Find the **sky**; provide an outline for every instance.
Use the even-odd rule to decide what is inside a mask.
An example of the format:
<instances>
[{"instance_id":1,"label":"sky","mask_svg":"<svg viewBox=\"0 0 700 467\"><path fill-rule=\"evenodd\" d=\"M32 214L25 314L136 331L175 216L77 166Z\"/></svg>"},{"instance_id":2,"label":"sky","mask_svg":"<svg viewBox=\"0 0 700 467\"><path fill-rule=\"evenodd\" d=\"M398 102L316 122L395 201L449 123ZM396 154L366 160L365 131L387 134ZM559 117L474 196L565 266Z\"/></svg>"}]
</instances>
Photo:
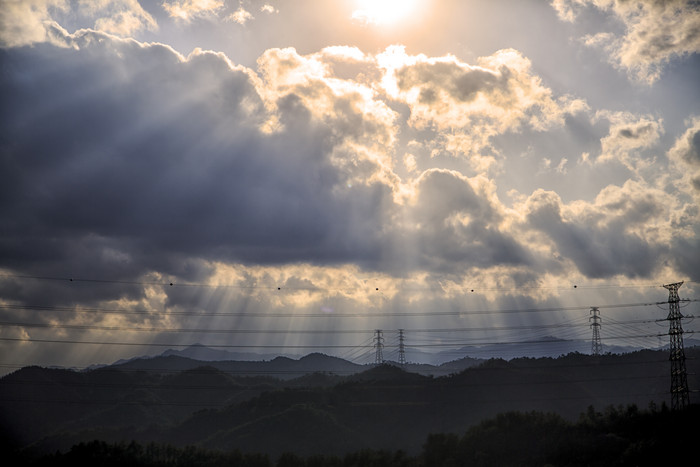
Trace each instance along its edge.
<instances>
[{"instance_id":1,"label":"sky","mask_svg":"<svg viewBox=\"0 0 700 467\"><path fill-rule=\"evenodd\" d=\"M684 314L700 314L700 210L700 3L681 0L382 0L0 0L0 364L4 372L29 364L83 367L200 343L229 351L300 355L316 351L359 361L372 358L377 328L384 331L385 356L395 357L397 329L405 329L405 346L427 352L451 351L457 359L465 346L527 342L543 346L550 337L591 341L591 306L600 307L602 344L655 347L665 343L668 291L661 285L679 282Z\"/></svg>"}]
</instances>

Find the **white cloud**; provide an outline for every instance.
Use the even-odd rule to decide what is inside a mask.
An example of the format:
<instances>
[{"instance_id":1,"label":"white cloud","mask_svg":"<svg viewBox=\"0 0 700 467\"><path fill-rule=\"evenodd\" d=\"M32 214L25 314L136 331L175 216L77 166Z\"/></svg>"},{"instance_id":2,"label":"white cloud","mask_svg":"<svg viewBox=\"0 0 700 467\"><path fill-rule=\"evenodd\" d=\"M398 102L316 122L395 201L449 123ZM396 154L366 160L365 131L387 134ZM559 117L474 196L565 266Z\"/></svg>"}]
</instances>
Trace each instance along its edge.
<instances>
[{"instance_id":1,"label":"white cloud","mask_svg":"<svg viewBox=\"0 0 700 467\"><path fill-rule=\"evenodd\" d=\"M695 196L696 200L700 200L700 117L694 117L690 121L687 129L678 139L667 155L680 175L679 180L679 189Z\"/></svg>"},{"instance_id":2,"label":"white cloud","mask_svg":"<svg viewBox=\"0 0 700 467\"><path fill-rule=\"evenodd\" d=\"M47 38L45 22L52 21L52 13L56 10L65 10L69 8L67 0L3 0L0 6L0 44L11 47L20 46L45 41Z\"/></svg>"},{"instance_id":3,"label":"white cloud","mask_svg":"<svg viewBox=\"0 0 700 467\"><path fill-rule=\"evenodd\" d=\"M377 56L378 65L386 72L381 84L391 98L407 103L411 111L409 124L420 130L434 130L441 133L436 139L443 142L442 149L454 154L465 154L473 159L476 169L485 170L494 165L491 137L508 132L516 132L526 127L534 131L542 131L563 125L566 114L579 112L588 108L583 101L565 96L555 97L551 89L545 86L540 78L532 73L530 61L514 49L501 50L488 57L481 57L475 66L468 64L453 56L447 56L435 58L422 55L408 55L402 47L391 47Z\"/></svg>"},{"instance_id":4,"label":"white cloud","mask_svg":"<svg viewBox=\"0 0 700 467\"><path fill-rule=\"evenodd\" d=\"M56 29L66 48L38 47L33 52L31 65L22 61L27 50L9 50L5 93L14 99L7 107L19 110L2 121L4 132L13 134L12 159L35 168L31 186L10 166L4 172L2 214L18 223L5 241L19 257L45 244L47 258L12 267L45 273L90 263L89 275L130 279L155 276L204 282L218 279L225 268L239 268L233 283L298 283L297 292L250 307L323 307L324 292L303 290L303 285L323 289L359 284L361 276L374 272L388 291L405 277L420 284L424 277L445 278L464 286L466 273L504 285L568 280L569 273L585 278L648 277L671 260L662 245L669 240L671 220L664 207L672 198L643 182L610 184L592 202L566 201L566 193L538 190L529 196L514 194L515 205L509 208L499 200L497 182L484 174L503 157L495 150L494 136L564 131L568 114L588 109L582 101L555 94L533 71L530 61L514 49L501 51L471 64L452 56L411 55L395 47L373 56L356 47L332 46L304 55L291 48L268 50L259 57L257 70L233 65L224 54L198 50L185 57L166 45L140 42L86 30L72 34ZM594 137L610 157L624 158L657 145L663 130L661 118L622 112L597 112L595 122L610 127ZM554 176L578 176L568 162L571 155L543 151L548 171ZM131 306L146 306L147 290L134 286L118 291ZM27 211L43 223L36 238L25 239ZM469 161L452 159L443 167L439 152L470 154ZM342 307L367 304L350 293L338 298ZM693 225L690 208L673 221ZM516 176L531 178L538 167L534 164ZM168 305L188 301L168 291ZM686 147L680 141L676 152L680 161ZM22 70L32 70L33 80L24 80ZM44 242L46 232L53 232L52 242Z\"/></svg>"},{"instance_id":5,"label":"white cloud","mask_svg":"<svg viewBox=\"0 0 700 467\"><path fill-rule=\"evenodd\" d=\"M241 5L237 10L226 17L226 20L237 23L243 25L250 20L254 19L254 16Z\"/></svg>"},{"instance_id":6,"label":"white cloud","mask_svg":"<svg viewBox=\"0 0 700 467\"><path fill-rule=\"evenodd\" d=\"M637 115L627 112L598 111L593 120L609 122L608 134L601 139L601 154L598 158L598 162L618 161L631 170L636 172L649 166L654 160L642 156L642 150L653 147L659 140L664 130L662 121L650 115Z\"/></svg>"},{"instance_id":7,"label":"white cloud","mask_svg":"<svg viewBox=\"0 0 700 467\"><path fill-rule=\"evenodd\" d=\"M136 31L143 29L156 29L156 23L151 16L144 12L131 10L124 10L115 13L112 15L96 19L95 24L95 29L118 35L123 37L127 37L131 35Z\"/></svg>"},{"instance_id":8,"label":"white cloud","mask_svg":"<svg viewBox=\"0 0 700 467\"><path fill-rule=\"evenodd\" d=\"M146 30L154 30L158 28L156 21L148 12L143 9L137 0L81 0L74 2L63 0L3 0L0 10L0 44L9 47L13 47L32 44L51 40L52 31L56 29L64 29L54 20L57 15L71 15L83 17L90 21L94 29L125 37L132 35L135 31Z\"/></svg>"},{"instance_id":9,"label":"white cloud","mask_svg":"<svg viewBox=\"0 0 700 467\"><path fill-rule=\"evenodd\" d=\"M37 164L36 185L53 194L42 208L30 201L32 189L10 168L3 175L14 180L12 200L24 199L26 203L0 205L5 216L16 217L16 207L52 211L41 230L71 231L70 238L53 238L61 263L24 264L45 269L89 263L94 276L109 269L109 275L191 277L201 281L210 275L208 261L254 265L304 263L320 267L347 263L388 274L435 269L453 274L467 266L478 268L497 264L522 266L530 260L525 248L508 231L493 183L484 177L467 178L455 171L433 170L418 172L416 162L406 158L407 167L416 171L406 182L394 172L396 135L396 114L370 87L334 76L328 62L348 57L354 62L363 57L348 49L334 49L303 56L290 49L270 50L260 58L260 78L252 70L232 65L223 55L198 50L186 57L161 44L145 44L86 30L64 37L67 48L39 50L42 59L33 65L39 79L27 83L14 75L6 84L16 99L7 105L23 110L2 121L4 128L12 127L14 150L21 162ZM281 124L272 132L260 131L273 112ZM134 286L124 297L140 302L143 291ZM46 107L26 106L27 95ZM65 99L54 101L43 97L56 92ZM114 216L113 212L125 212L128 219ZM50 66L50 77L39 70ZM27 226L14 226L17 235ZM71 207L64 215L58 206Z\"/></svg>"},{"instance_id":10,"label":"white cloud","mask_svg":"<svg viewBox=\"0 0 700 467\"><path fill-rule=\"evenodd\" d=\"M561 18L567 21L574 21L579 11L587 7L594 7L602 11L611 13L622 22L625 30L621 36L610 32L602 32L584 37L586 44L604 47L615 65L629 72L631 76L643 82L652 83L659 79L666 64L673 59L700 52L700 5L694 0L638 0L634 1L620 0L553 0L552 4Z\"/></svg>"},{"instance_id":11,"label":"white cloud","mask_svg":"<svg viewBox=\"0 0 700 467\"><path fill-rule=\"evenodd\" d=\"M620 275L628 277L652 277L662 265L657 259L667 254L670 241L674 234L670 218L674 199L662 190L643 182L629 180L620 186L610 185L603 189L592 202L576 201L565 204L557 193L540 189L536 190L519 209L526 213L526 222L533 229L546 235L539 241L544 245L549 245L552 257L560 257L565 264L570 261L583 276L594 278L602 278Z\"/></svg>"},{"instance_id":12,"label":"white cloud","mask_svg":"<svg viewBox=\"0 0 700 467\"><path fill-rule=\"evenodd\" d=\"M577 6L581 6L583 0L551 0L551 4L558 14L561 19L566 21L573 22L575 19L577 14L576 9Z\"/></svg>"},{"instance_id":13,"label":"white cloud","mask_svg":"<svg viewBox=\"0 0 700 467\"><path fill-rule=\"evenodd\" d=\"M280 11L272 5L268 4L263 4L265 5L261 6L260 11L266 13L270 14L277 13Z\"/></svg>"},{"instance_id":14,"label":"white cloud","mask_svg":"<svg viewBox=\"0 0 700 467\"><path fill-rule=\"evenodd\" d=\"M412 172L416 170L417 166L416 158L413 154L407 153L405 155L404 153L403 161L406 168L409 172Z\"/></svg>"},{"instance_id":15,"label":"white cloud","mask_svg":"<svg viewBox=\"0 0 700 467\"><path fill-rule=\"evenodd\" d=\"M269 49L257 60L264 84L261 93L278 113L284 114L292 102L304 109L314 121L328 128L337 140L332 159L337 166L341 167L347 183L354 184L370 183L379 180L388 183L398 190L397 180L394 174L392 153L396 138L396 113L382 101L378 99L373 88L354 80L339 78L334 73L334 65L339 62L352 63L362 62L364 57L357 49L344 47L324 48L320 53L302 56L293 49Z\"/></svg>"},{"instance_id":16,"label":"white cloud","mask_svg":"<svg viewBox=\"0 0 700 467\"><path fill-rule=\"evenodd\" d=\"M480 58L477 65L469 65L452 56L430 58L422 55L408 56L402 48L392 47L378 57L379 64L385 68L387 75L383 83L389 93L410 105L413 112L412 118L415 125L421 127L437 126L442 129L480 125L492 132L500 132L516 129L523 125L529 125L538 130L562 124L564 114L574 105L584 106L580 101L570 102L553 98L551 89L543 85L541 79L532 73L530 61L519 52L512 49L499 51L490 56Z\"/></svg>"},{"instance_id":17,"label":"white cloud","mask_svg":"<svg viewBox=\"0 0 700 467\"><path fill-rule=\"evenodd\" d=\"M185 21L189 21L195 18L215 14L224 7L224 0L169 0L162 3L163 9L172 17Z\"/></svg>"},{"instance_id":18,"label":"white cloud","mask_svg":"<svg viewBox=\"0 0 700 467\"><path fill-rule=\"evenodd\" d=\"M568 159L566 158L562 158L556 168L557 173L566 174L567 172L566 164L568 163Z\"/></svg>"},{"instance_id":19,"label":"white cloud","mask_svg":"<svg viewBox=\"0 0 700 467\"><path fill-rule=\"evenodd\" d=\"M127 325L150 321L149 326L189 327L175 311L242 310L252 315L279 312L351 312L359 315L356 328L378 326L375 313L533 306L598 299L596 295L569 297L561 289L583 281L604 293L610 283L647 284L693 277L700 269L700 118L691 119L680 129L675 90L664 90L670 98L660 106L657 90L670 87L615 89L582 78L598 72L599 60L563 39L568 28L546 23L553 17L517 22L496 14L521 3L490 6L467 15L436 10L424 16L427 25L439 18L444 35L411 29L405 47L386 47L384 31L363 29L333 5L311 1L319 8L301 9L297 2L160 0L142 3L165 27L158 33L126 38L115 36L156 27L133 1L33 0L5 2L0 9L2 52L0 139L0 269L2 302L159 311L163 313L111 315L65 314L67 323ZM578 12L588 4L597 17L617 18L618 2L554 2L571 21L592 17ZM620 52L631 29L587 30L589 43ZM65 274L114 281L78 287L46 281L18 281L11 274L61 278ZM633 289L621 299L617 288L601 301L629 303L664 297ZM232 26L225 17L240 7L245 28ZM578 96L609 105L613 110L590 109ZM303 319L293 317L279 328L305 329ZM206 318L211 329L234 317ZM202 50L196 46L226 50L230 55ZM201 287L170 287L169 282ZM507 44L520 33L528 38ZM519 46L526 53L500 47Z\"/></svg>"},{"instance_id":20,"label":"white cloud","mask_svg":"<svg viewBox=\"0 0 700 467\"><path fill-rule=\"evenodd\" d=\"M125 37L131 36L134 32L146 29L149 30L157 30L157 24L153 17L142 8L138 0L81 0L78 4L78 13L90 16L94 18L94 28L98 30Z\"/></svg>"}]
</instances>

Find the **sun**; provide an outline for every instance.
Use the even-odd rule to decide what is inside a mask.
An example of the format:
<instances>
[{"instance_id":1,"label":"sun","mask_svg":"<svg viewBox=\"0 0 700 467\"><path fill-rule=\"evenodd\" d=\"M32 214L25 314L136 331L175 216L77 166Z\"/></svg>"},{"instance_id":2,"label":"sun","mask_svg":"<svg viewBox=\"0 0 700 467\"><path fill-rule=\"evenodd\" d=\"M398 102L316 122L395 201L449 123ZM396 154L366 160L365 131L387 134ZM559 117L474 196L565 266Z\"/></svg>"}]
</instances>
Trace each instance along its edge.
<instances>
[{"instance_id":1,"label":"sun","mask_svg":"<svg viewBox=\"0 0 700 467\"><path fill-rule=\"evenodd\" d=\"M352 17L357 20L370 24L381 25L387 26L396 24L403 20L408 19L412 14L416 13L417 7L421 0L356 0L356 8L353 12Z\"/></svg>"}]
</instances>

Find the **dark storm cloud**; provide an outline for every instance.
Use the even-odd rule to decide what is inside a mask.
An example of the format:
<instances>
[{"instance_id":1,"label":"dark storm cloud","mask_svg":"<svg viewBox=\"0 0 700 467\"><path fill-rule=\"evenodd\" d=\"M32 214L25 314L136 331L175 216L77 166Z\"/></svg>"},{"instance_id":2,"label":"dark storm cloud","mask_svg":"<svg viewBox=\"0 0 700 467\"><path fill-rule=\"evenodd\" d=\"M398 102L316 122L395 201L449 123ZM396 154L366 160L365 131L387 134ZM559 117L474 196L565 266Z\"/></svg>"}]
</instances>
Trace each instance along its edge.
<instances>
[{"instance_id":1,"label":"dark storm cloud","mask_svg":"<svg viewBox=\"0 0 700 467\"><path fill-rule=\"evenodd\" d=\"M66 46L44 44L1 51L0 96L5 104L0 111L0 214L5 221L0 236L0 266L12 273L42 276L108 278L124 283L112 297L142 300L146 291L136 282L154 277L205 283L217 270L213 262L250 266L303 264L352 267L402 276L417 271L452 274L501 266L508 274L561 273L563 265L541 255L545 247L524 242L530 228L543 232L586 276L597 278L620 274L647 278L657 266L662 248L631 227L662 216L654 199L627 197L618 209L612 201L591 206L585 217L562 216L561 209L575 209L534 195L526 226L495 197L496 183L485 176L470 179L456 171L427 169L403 180L393 170L395 135L413 116L396 114L370 89L350 80L340 82L325 65L325 54L341 60L340 51L302 56L293 49L270 49L259 59L259 73L232 65L224 55L198 51L185 58L166 45L140 43L85 29L71 35L55 27L53 40ZM516 110L493 120L507 129L526 118L534 105L544 120L562 110L530 70L528 61L515 51L506 51L495 62L514 63L491 70L450 62L418 63L400 69L396 76L409 88L416 83L448 97L434 107L423 101L424 112L438 120L451 118L439 109L451 111L483 92L504 108ZM2 297L21 300L46 295L59 302L67 300L94 302L109 295L97 286L71 297L5 281ZM491 110L486 104L472 111L477 117ZM371 66L371 58L362 56L364 66Z\"/></svg>"},{"instance_id":2,"label":"dark storm cloud","mask_svg":"<svg viewBox=\"0 0 700 467\"><path fill-rule=\"evenodd\" d=\"M467 179L459 174L445 170L431 170L423 174L417 185L419 197L415 206L411 209L410 218L418 225L414 232L416 242L425 262L426 269L435 270L447 269L455 271L468 267L486 267L502 264L517 265L530 263L531 258L524 248L511 234L500 227L502 218L497 209L487 197L476 192Z\"/></svg>"},{"instance_id":3,"label":"dark storm cloud","mask_svg":"<svg viewBox=\"0 0 700 467\"><path fill-rule=\"evenodd\" d=\"M580 272L591 278L605 278L620 274L630 277L649 277L659 265L659 258L667 254L667 248L648 240L639 234L628 229L652 219L664 209L650 196L637 199L634 193L623 193L612 202L598 204L572 218L566 219L562 213L561 201L555 193L538 190L531 196L527 221L533 228L545 233L550 240L554 243L559 254L573 261Z\"/></svg>"},{"instance_id":4,"label":"dark storm cloud","mask_svg":"<svg viewBox=\"0 0 700 467\"><path fill-rule=\"evenodd\" d=\"M204 281L212 272L210 261L268 264L307 263L323 265L352 263L371 270L409 267L449 269L497 264L524 263L526 256L521 246L507 233L500 232L495 207L474 190L465 179L446 172L428 172L417 186L416 207L401 207L394 202L391 187L383 182L348 183L345 167L365 164L368 178L376 166L354 160L347 148L338 149L345 140L358 142L372 133L388 139L382 126L349 109L347 98L338 96L333 119L318 120L302 98L291 92L275 100L275 115L283 129L269 133L261 130L272 115L258 91L259 80L249 69L234 67L220 54L198 52L185 59L166 46L119 39L89 30L64 37L68 47L39 45L2 51L3 70L0 85L4 106L0 115L2 163L0 213L6 221L0 239L2 266L18 273L43 276L102 278L124 281L119 297L143 299L143 286L127 284L153 272L191 281ZM424 226L417 233L392 224L404 208ZM396 238L405 238L421 260L410 264L402 260ZM22 299L37 293L32 287L17 288L6 284L4 297ZM88 302L99 300L101 288L95 286L79 296ZM61 301L62 293L50 293L54 300Z\"/></svg>"},{"instance_id":5,"label":"dark storm cloud","mask_svg":"<svg viewBox=\"0 0 700 467\"><path fill-rule=\"evenodd\" d=\"M356 187L339 195L332 192L340 177L326 159L331 146L330 129L312 122L303 106L295 105L293 95L280 104L281 119L287 130L268 136L258 129L267 115L248 70L231 68L221 55L200 54L183 61L168 47L118 40L93 32L78 34L79 50L45 45L2 51L2 158L0 211L4 220L0 250L4 266L27 272L67 271L118 278L135 277L150 270L185 276L185 266L195 258L239 260L260 263L295 261L340 262L371 255L380 208L389 192L380 186Z\"/></svg>"},{"instance_id":6,"label":"dark storm cloud","mask_svg":"<svg viewBox=\"0 0 700 467\"><path fill-rule=\"evenodd\" d=\"M42 276L104 278L125 282L117 296L140 300L146 291L138 284L128 285L153 273L203 283L212 273L212 260L252 265L302 263L321 265L354 264L369 270L409 271L415 268L455 272L467 267L486 267L496 264L525 264L530 260L524 249L509 233L501 231L499 209L482 193L476 193L464 177L445 171L428 171L416 185L415 206L399 206L393 199L392 187L383 181L348 184L348 174L364 173L367 181L378 166L357 158L343 142L388 138L385 128L349 107L348 98L340 96L332 107L333 118L316 118L305 97L322 93L334 95L319 82L282 94L274 101L274 114L283 129L271 132L261 131L272 114L259 92L259 80L249 69L232 67L223 55L199 52L185 59L166 46L118 39L91 30L64 37L69 47L42 45L3 51L2 96L2 163L0 212L6 221L0 240L0 254L5 268L16 273ZM6 284L4 296L9 299L37 298L37 289ZM91 302L99 300L102 288L92 287L70 299ZM395 222L402 214L416 219L422 226L418 229ZM63 293L39 293L61 303Z\"/></svg>"}]
</instances>

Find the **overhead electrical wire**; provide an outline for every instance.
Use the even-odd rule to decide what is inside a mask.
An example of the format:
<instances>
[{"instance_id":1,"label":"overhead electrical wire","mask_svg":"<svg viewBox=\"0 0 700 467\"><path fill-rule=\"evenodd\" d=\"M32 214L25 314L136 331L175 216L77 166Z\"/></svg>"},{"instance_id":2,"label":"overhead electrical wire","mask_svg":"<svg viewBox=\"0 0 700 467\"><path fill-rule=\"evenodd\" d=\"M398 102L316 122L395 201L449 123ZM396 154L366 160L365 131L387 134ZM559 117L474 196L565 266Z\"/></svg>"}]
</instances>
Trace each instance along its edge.
<instances>
[{"instance_id":1,"label":"overhead electrical wire","mask_svg":"<svg viewBox=\"0 0 700 467\"><path fill-rule=\"evenodd\" d=\"M283 290L344 291L357 290L380 291L380 289L374 285L347 287L297 286L283 285L237 284L214 284L155 280L151 281L145 280L126 280L65 276L48 276L24 274L0 274L0 278L23 280L36 280L73 283L102 284L131 285L220 289L241 289L282 291ZM664 286L660 284L571 284L564 286L525 285L508 287L498 286L460 286L465 292L486 291L527 290L564 290L573 289L590 290L624 288L637 289L650 289ZM426 291L433 290L435 288L410 286L402 289L408 291ZM684 283L695 283L699 281L688 279ZM443 287L438 280L438 287Z\"/></svg>"},{"instance_id":2,"label":"overhead electrical wire","mask_svg":"<svg viewBox=\"0 0 700 467\"><path fill-rule=\"evenodd\" d=\"M68 329L73 330L90 330L136 332L179 333L241 334L366 334L374 332L374 330L344 329L329 329L325 330L315 329L230 329L208 328L171 328L149 327L121 326L88 325L80 324L46 323L35 323L7 321L0 321L0 326L34 328ZM405 332L415 333L452 333L502 331L515 330L541 330L562 328L581 327L580 323L562 323L511 326L475 327L413 329L404 329ZM649 323L666 320L632 320L624 323Z\"/></svg>"},{"instance_id":3,"label":"overhead electrical wire","mask_svg":"<svg viewBox=\"0 0 700 467\"><path fill-rule=\"evenodd\" d=\"M589 310L592 306L545 307L541 308L505 309L477 310L426 311L416 312L373 312L369 315L361 312L312 312L287 312L283 313L279 312L265 313L228 311L224 312L145 310L94 307L76 307L22 304L1 304L0 309L12 310L66 312L73 313L147 315L188 316L210 317L217 316L227 316L264 318L295 317L385 317L392 316L401 317L424 316L461 316L507 314L559 312ZM597 305L601 309L611 309L656 306L669 303L667 302L641 302L619 304ZM683 302L698 302L700 299L687 299Z\"/></svg>"},{"instance_id":4,"label":"overhead electrical wire","mask_svg":"<svg viewBox=\"0 0 700 467\"><path fill-rule=\"evenodd\" d=\"M543 308L399 312L394 311L364 312L272 312L258 313L242 311L146 310L94 307L77 307L45 305L1 304L0 310L61 313L135 315L156 318L179 316L188 317L292 318L323 317L343 318L422 317L489 315L532 313L550 313L589 310L590 306L549 307ZM541 332L552 329L561 329L571 338L565 339L537 338L525 340L509 340L473 342L462 337L444 338L436 342L417 337L408 348L440 348L460 346L560 344L575 341L589 341L581 335L582 323L558 323L508 326L404 329L413 335L479 332L495 332L528 330ZM177 333L290 335L299 334L367 334L375 331L356 329L242 329L174 328L94 325L90 324L44 323L1 321L0 326L7 327L39 328L90 331ZM151 285L169 287L260 289L282 292L289 290L313 290L317 291L346 290L358 290L364 287L331 288L248 285L221 285L151 281L132 281L5 274L0 277L25 280L65 281L71 283L137 285ZM354 358L371 358L373 346L371 337L360 346L333 344L329 345L269 344L205 344L213 348L296 349L343 349ZM159 347L189 347L190 344L144 342L113 342L73 339L42 339L34 337L0 337L0 341L10 342ZM639 340L664 337L667 333L646 333L635 325L666 321L668 319L619 321L606 317L607 324L635 333L625 335L601 336L602 340ZM666 305L665 301L598 305L599 309L633 308ZM634 288L656 288L660 285L573 285L573 288L587 289ZM563 287L549 287L527 286L518 289L560 289ZM682 299L683 305L700 301L699 299ZM509 288L487 288L481 287L477 290L505 290ZM424 289L410 287L402 290L417 291ZM378 287L367 287L368 290L380 291Z\"/></svg>"},{"instance_id":5,"label":"overhead electrical wire","mask_svg":"<svg viewBox=\"0 0 700 467\"><path fill-rule=\"evenodd\" d=\"M0 337L0 341L69 344L128 346L159 347L188 347L192 344L176 343L103 341L44 339L25 337L20 338L6 337ZM267 349L319 349L356 348L358 345L330 344L311 344L307 345L297 344L218 344L212 343L205 346L213 348L244 348ZM566 340L560 339L542 339L538 340L506 341L454 341L464 346L501 345L524 344L542 344L559 343ZM655 338L667 335L667 333L613 336L600 337L604 340L611 339L651 337ZM413 344L409 347L455 347L455 343L446 343L439 342L430 344ZM587 339L567 339L566 342L577 340L588 340ZM695 331L687 331L688 335Z\"/></svg>"}]
</instances>

